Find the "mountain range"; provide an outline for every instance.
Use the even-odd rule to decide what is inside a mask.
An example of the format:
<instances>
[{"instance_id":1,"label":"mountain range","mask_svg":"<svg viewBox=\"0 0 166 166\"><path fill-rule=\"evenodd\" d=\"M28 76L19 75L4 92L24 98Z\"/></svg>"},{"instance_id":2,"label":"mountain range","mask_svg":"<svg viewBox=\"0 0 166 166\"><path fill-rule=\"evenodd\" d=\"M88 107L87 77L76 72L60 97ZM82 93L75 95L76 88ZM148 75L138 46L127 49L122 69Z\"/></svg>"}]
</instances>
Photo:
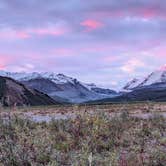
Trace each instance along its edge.
<instances>
[{"instance_id":1,"label":"mountain range","mask_svg":"<svg viewBox=\"0 0 166 166\"><path fill-rule=\"evenodd\" d=\"M35 72L31 73L14 73L2 71L0 71L0 75L3 76L7 77L12 78L20 82L30 88L35 89L48 95L56 101L58 102L67 103L80 103L92 100L97 100L105 98L117 96L118 95L116 91L108 89L106 89L98 87L94 84L89 84L81 82L74 78L66 76L67 75L62 74L48 73L50 72L40 73Z\"/></svg>"},{"instance_id":2,"label":"mountain range","mask_svg":"<svg viewBox=\"0 0 166 166\"><path fill-rule=\"evenodd\" d=\"M103 99L95 102L120 102L139 101L166 101L166 67L159 69L142 78L136 79L138 78L135 78L129 82L123 87L121 95L111 98Z\"/></svg>"},{"instance_id":3,"label":"mountain range","mask_svg":"<svg viewBox=\"0 0 166 166\"><path fill-rule=\"evenodd\" d=\"M151 73L145 77L141 78L135 78L128 83L124 86L123 90L132 90L137 88L146 86L158 83L162 83L165 84L166 82L166 67L163 67Z\"/></svg>"},{"instance_id":4,"label":"mountain range","mask_svg":"<svg viewBox=\"0 0 166 166\"><path fill-rule=\"evenodd\" d=\"M4 99L4 105L11 105L15 103L19 105L44 105L64 103L73 103L96 102L117 102L140 101L166 101L166 67L161 69L157 70L142 78L135 78L126 84L121 91L122 92L117 92L113 90L99 87L92 83L90 84L84 83L80 81L75 78L70 77L63 74L58 74L46 72L44 73L39 73L35 72L31 73L16 73L1 71L0 72L1 87L0 92L0 99ZM6 102L10 97L11 102Z\"/></svg>"}]
</instances>

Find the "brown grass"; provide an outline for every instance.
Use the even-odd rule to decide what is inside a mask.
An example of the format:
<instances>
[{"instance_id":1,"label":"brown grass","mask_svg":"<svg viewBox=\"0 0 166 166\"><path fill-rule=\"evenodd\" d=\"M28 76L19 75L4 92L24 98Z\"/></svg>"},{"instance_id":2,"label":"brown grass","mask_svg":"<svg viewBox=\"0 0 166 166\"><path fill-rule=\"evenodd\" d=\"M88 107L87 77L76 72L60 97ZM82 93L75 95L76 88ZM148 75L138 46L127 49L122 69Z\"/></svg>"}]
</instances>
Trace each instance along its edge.
<instances>
[{"instance_id":1,"label":"brown grass","mask_svg":"<svg viewBox=\"0 0 166 166\"><path fill-rule=\"evenodd\" d=\"M141 109L146 106L134 105L128 105L124 107L117 105L109 106L105 105L103 106L88 106L60 107L56 108L56 111L63 111L67 112L70 111L77 112L77 117L73 119L63 120L53 120L48 123L36 123L24 118L20 118L20 114L8 112L4 118L1 113L0 122L0 165L9 166L41 166L49 165L52 166L86 166L90 165L95 166L154 166L165 166L166 164L166 119L157 114L148 119L135 118L130 116L132 109L136 109L133 112L137 109ZM35 112L35 109L39 110L38 114L48 110L49 114L51 110L55 111L55 107L51 107L47 108L36 108L31 112ZM110 112L121 112L120 115L115 115L111 119L109 115ZM15 111L20 113L23 109ZM30 108L24 108L27 112ZM153 105L156 109L159 106Z\"/></svg>"}]
</instances>

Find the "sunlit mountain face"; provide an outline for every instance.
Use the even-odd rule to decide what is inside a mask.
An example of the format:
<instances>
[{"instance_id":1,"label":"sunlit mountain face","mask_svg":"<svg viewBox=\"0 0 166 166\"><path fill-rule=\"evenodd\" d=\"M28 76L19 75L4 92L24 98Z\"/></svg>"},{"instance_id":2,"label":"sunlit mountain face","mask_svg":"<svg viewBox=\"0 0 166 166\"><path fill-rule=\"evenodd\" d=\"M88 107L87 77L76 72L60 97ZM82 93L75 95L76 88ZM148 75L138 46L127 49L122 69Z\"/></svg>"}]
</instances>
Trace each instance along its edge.
<instances>
[{"instance_id":1,"label":"sunlit mountain face","mask_svg":"<svg viewBox=\"0 0 166 166\"><path fill-rule=\"evenodd\" d=\"M64 73L85 82L93 82L100 86L113 89L120 89L129 80L133 78L142 77L150 73L166 63L166 35L165 31L166 21L166 1L160 0L112 0L104 0L100 1L96 0L86 0L82 1L78 0L61 0L57 1L53 0L30 0L26 1L20 0L0 0L0 70L15 72L47 72ZM165 70L165 66L159 70Z\"/></svg>"}]
</instances>

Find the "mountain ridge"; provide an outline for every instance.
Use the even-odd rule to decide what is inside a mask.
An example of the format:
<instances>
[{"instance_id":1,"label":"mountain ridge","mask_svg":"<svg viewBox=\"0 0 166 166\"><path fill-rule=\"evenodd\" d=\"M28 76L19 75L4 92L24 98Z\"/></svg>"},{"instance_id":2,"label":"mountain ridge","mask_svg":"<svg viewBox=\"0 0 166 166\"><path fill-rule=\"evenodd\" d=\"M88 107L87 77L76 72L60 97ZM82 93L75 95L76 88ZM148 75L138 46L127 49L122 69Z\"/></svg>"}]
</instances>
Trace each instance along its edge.
<instances>
[{"instance_id":1,"label":"mountain ridge","mask_svg":"<svg viewBox=\"0 0 166 166\"><path fill-rule=\"evenodd\" d=\"M27 105L34 106L45 105L49 105L60 104L60 103L55 101L47 95L38 91L25 86L19 82L14 80L14 79L8 77L4 77L0 76L0 95L1 105L6 106L22 106Z\"/></svg>"},{"instance_id":2,"label":"mountain ridge","mask_svg":"<svg viewBox=\"0 0 166 166\"><path fill-rule=\"evenodd\" d=\"M90 84L81 82L74 78L67 76L63 74L58 74L46 72L40 73L35 72L31 73L15 73L2 71L1 70L0 75L7 76L17 80L29 87L45 93L57 101L62 101L72 103L79 103L84 102L90 100L95 100L110 97L117 95L117 92L109 89L106 89L98 87L94 84Z\"/></svg>"},{"instance_id":3,"label":"mountain ridge","mask_svg":"<svg viewBox=\"0 0 166 166\"><path fill-rule=\"evenodd\" d=\"M131 90L141 87L154 84L157 83L166 83L166 67L161 67L161 68L152 72L146 76L142 78L135 78L133 79L129 82L123 87L123 90Z\"/></svg>"}]
</instances>

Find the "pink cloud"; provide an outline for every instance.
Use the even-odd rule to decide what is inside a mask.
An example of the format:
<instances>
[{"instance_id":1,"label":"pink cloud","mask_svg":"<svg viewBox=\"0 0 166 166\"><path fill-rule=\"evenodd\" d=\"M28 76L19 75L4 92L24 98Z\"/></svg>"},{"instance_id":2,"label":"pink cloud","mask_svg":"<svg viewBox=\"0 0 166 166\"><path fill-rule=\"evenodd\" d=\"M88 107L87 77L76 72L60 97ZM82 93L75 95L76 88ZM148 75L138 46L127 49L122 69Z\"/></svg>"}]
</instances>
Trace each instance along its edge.
<instances>
[{"instance_id":1,"label":"pink cloud","mask_svg":"<svg viewBox=\"0 0 166 166\"><path fill-rule=\"evenodd\" d=\"M164 59L166 56L166 47L164 45L160 45L157 47L152 47L154 48L149 50L149 54L153 57L158 57L160 59Z\"/></svg>"},{"instance_id":2,"label":"pink cloud","mask_svg":"<svg viewBox=\"0 0 166 166\"><path fill-rule=\"evenodd\" d=\"M86 31L91 31L97 29L98 29L104 26L104 24L98 21L94 20L87 19L89 20L86 20L80 23L80 25L84 26L86 29Z\"/></svg>"},{"instance_id":3,"label":"pink cloud","mask_svg":"<svg viewBox=\"0 0 166 166\"><path fill-rule=\"evenodd\" d=\"M0 64L0 70L1 70L5 69L5 65L1 63Z\"/></svg>"},{"instance_id":4,"label":"pink cloud","mask_svg":"<svg viewBox=\"0 0 166 166\"><path fill-rule=\"evenodd\" d=\"M9 66L9 62L10 64L13 60L14 59L10 56L5 54L0 54L0 70L4 70L7 66L8 64Z\"/></svg>"},{"instance_id":5,"label":"pink cloud","mask_svg":"<svg viewBox=\"0 0 166 166\"><path fill-rule=\"evenodd\" d=\"M23 29L21 30L17 29L5 28L0 30L0 39L9 40L26 39L30 38L35 35L42 36L49 36L47 35L54 36L59 36L63 35L68 32L69 32L69 28L64 26L56 25L51 25L50 27L50 25L45 27L39 28L35 28Z\"/></svg>"},{"instance_id":6,"label":"pink cloud","mask_svg":"<svg viewBox=\"0 0 166 166\"><path fill-rule=\"evenodd\" d=\"M123 9L116 10L104 11L100 11L90 12L90 17L93 18L103 19L114 18L123 18L128 16L133 17L139 17L145 19L162 18L164 18L165 20L166 16L165 11L161 10L159 9L161 8L151 7L132 7L127 9Z\"/></svg>"},{"instance_id":7,"label":"pink cloud","mask_svg":"<svg viewBox=\"0 0 166 166\"><path fill-rule=\"evenodd\" d=\"M166 64L162 65L164 66L159 67L159 69L157 70L164 71L166 70Z\"/></svg>"},{"instance_id":8,"label":"pink cloud","mask_svg":"<svg viewBox=\"0 0 166 166\"><path fill-rule=\"evenodd\" d=\"M129 10L131 14L132 13L134 16L141 17L146 19L150 19L161 16L161 14L158 10L151 8L133 8Z\"/></svg>"},{"instance_id":9,"label":"pink cloud","mask_svg":"<svg viewBox=\"0 0 166 166\"><path fill-rule=\"evenodd\" d=\"M69 32L70 30L69 26L63 23L58 23L56 24L52 24L46 25L48 26L34 28L28 29L28 32L33 35L37 35L42 36L46 35L47 37L47 35L54 36L61 36Z\"/></svg>"},{"instance_id":10,"label":"pink cloud","mask_svg":"<svg viewBox=\"0 0 166 166\"><path fill-rule=\"evenodd\" d=\"M39 28L30 30L30 33L33 34L41 36L46 35L60 36L65 34L68 30L65 28L50 27L46 28Z\"/></svg>"},{"instance_id":11,"label":"pink cloud","mask_svg":"<svg viewBox=\"0 0 166 166\"><path fill-rule=\"evenodd\" d=\"M157 14L155 10L147 9L148 10L144 10L143 13L143 17L146 18L150 18L148 19L155 17Z\"/></svg>"},{"instance_id":12,"label":"pink cloud","mask_svg":"<svg viewBox=\"0 0 166 166\"><path fill-rule=\"evenodd\" d=\"M133 8L129 10L129 13L135 16L140 17L146 19L162 18L166 18L165 12L164 12L158 8L152 7L153 8L148 7L150 8L146 7L141 7L143 8Z\"/></svg>"},{"instance_id":13,"label":"pink cloud","mask_svg":"<svg viewBox=\"0 0 166 166\"><path fill-rule=\"evenodd\" d=\"M8 29L2 29L0 32L0 39L8 40L23 39L29 38L31 36L25 31L23 31L15 30L7 28Z\"/></svg>"},{"instance_id":14,"label":"pink cloud","mask_svg":"<svg viewBox=\"0 0 166 166\"><path fill-rule=\"evenodd\" d=\"M125 63L123 66L122 65L120 69L124 72L130 74L134 73L137 68L144 67L145 65L146 64L142 61L138 59L135 58L131 59L130 59L126 62Z\"/></svg>"},{"instance_id":15,"label":"pink cloud","mask_svg":"<svg viewBox=\"0 0 166 166\"><path fill-rule=\"evenodd\" d=\"M27 32L21 31L17 31L16 34L16 38L22 39L26 39L31 37L30 36Z\"/></svg>"}]
</instances>

